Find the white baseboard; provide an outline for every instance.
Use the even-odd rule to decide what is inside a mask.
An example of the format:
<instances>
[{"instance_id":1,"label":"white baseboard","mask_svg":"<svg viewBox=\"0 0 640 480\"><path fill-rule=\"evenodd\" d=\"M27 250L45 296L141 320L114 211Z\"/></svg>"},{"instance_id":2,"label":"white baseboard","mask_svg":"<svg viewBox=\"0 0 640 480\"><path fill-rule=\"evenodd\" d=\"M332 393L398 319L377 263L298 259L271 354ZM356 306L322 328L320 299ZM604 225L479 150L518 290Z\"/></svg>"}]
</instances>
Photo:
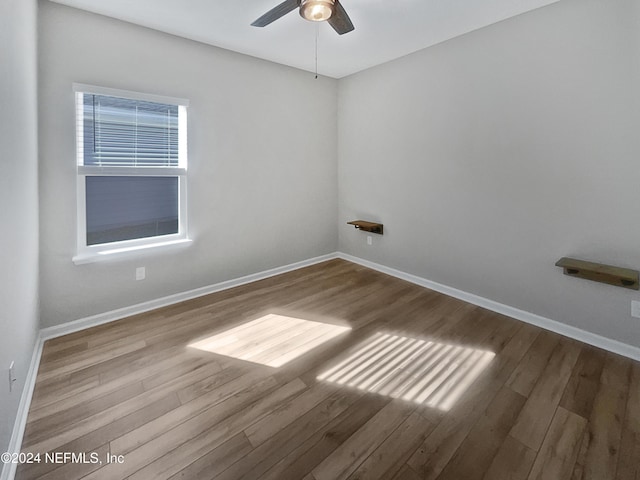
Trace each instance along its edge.
<instances>
[{"instance_id":1,"label":"white baseboard","mask_svg":"<svg viewBox=\"0 0 640 480\"><path fill-rule=\"evenodd\" d=\"M59 325L42 329L40 333L42 339L47 340L124 318L206 295L267 278L339 257L337 253L331 253L283 266L237 278L215 284L168 296L107 312L76 320Z\"/></svg>"},{"instance_id":2,"label":"white baseboard","mask_svg":"<svg viewBox=\"0 0 640 480\"><path fill-rule=\"evenodd\" d=\"M19 453L21 448L23 438L32 397L34 389L42 352L43 341L42 337L38 334L27 374L25 378L25 383L20 400L12 434L7 451L10 453ZM0 480L12 480L15 476L18 464L5 463L0 474Z\"/></svg>"},{"instance_id":3,"label":"white baseboard","mask_svg":"<svg viewBox=\"0 0 640 480\"><path fill-rule=\"evenodd\" d=\"M473 294L426 279L347 254L338 253L337 257L415 284L490 310L542 328L635 360L640 361L640 348L611 339L541 316Z\"/></svg>"}]
</instances>

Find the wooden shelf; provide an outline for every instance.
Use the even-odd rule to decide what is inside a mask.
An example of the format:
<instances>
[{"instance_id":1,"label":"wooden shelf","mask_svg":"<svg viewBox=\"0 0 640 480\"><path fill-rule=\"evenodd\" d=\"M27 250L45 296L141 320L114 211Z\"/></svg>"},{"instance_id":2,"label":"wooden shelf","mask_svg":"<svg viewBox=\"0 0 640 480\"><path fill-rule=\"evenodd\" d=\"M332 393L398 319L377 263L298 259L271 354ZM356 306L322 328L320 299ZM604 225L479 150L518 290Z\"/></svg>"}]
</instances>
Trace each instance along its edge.
<instances>
[{"instance_id":1,"label":"wooden shelf","mask_svg":"<svg viewBox=\"0 0 640 480\"><path fill-rule=\"evenodd\" d=\"M378 234L383 235L383 224L359 220L347 222L347 224L356 226L354 228L364 231Z\"/></svg>"},{"instance_id":2,"label":"wooden shelf","mask_svg":"<svg viewBox=\"0 0 640 480\"><path fill-rule=\"evenodd\" d=\"M639 283L639 271L602 264L589 262L571 258L564 257L557 261L555 265L564 269L564 274L585 279L636 290L640 290Z\"/></svg>"}]
</instances>

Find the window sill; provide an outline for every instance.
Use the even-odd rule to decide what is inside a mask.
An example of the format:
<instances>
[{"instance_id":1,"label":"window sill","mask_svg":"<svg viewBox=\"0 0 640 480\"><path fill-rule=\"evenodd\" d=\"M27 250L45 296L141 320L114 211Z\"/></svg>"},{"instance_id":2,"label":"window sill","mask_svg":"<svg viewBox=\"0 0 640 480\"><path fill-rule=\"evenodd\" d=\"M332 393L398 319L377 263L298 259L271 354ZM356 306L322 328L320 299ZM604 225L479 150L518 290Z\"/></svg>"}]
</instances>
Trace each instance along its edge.
<instances>
[{"instance_id":1,"label":"window sill","mask_svg":"<svg viewBox=\"0 0 640 480\"><path fill-rule=\"evenodd\" d=\"M96 252L85 253L74 256L72 260L75 265L79 265L118 259L133 258L145 253L155 253L186 246L193 241L190 239L181 239L164 242L150 244L124 248L118 248Z\"/></svg>"}]
</instances>

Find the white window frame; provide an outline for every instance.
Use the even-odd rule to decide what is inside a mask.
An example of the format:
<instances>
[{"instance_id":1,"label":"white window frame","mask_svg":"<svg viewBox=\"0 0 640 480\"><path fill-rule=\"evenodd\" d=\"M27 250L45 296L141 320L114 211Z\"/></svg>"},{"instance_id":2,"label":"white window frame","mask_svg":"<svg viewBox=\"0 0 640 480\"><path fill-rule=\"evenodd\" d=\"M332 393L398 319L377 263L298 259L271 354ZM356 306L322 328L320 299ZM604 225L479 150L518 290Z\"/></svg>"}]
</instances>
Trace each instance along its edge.
<instances>
[{"instance_id":1,"label":"white window frame","mask_svg":"<svg viewBox=\"0 0 640 480\"><path fill-rule=\"evenodd\" d=\"M76 254L72 259L75 264L82 264L126 256L136 256L145 250L173 247L190 243L187 226L187 114L188 100L184 99L74 83L73 87L75 103L76 131L77 199L77 241ZM178 167L134 167L84 166L82 104L82 95L87 93L174 105L178 105ZM178 207L178 233L87 246L86 217L86 176L132 176L153 177L162 176L177 177L179 186Z\"/></svg>"}]
</instances>

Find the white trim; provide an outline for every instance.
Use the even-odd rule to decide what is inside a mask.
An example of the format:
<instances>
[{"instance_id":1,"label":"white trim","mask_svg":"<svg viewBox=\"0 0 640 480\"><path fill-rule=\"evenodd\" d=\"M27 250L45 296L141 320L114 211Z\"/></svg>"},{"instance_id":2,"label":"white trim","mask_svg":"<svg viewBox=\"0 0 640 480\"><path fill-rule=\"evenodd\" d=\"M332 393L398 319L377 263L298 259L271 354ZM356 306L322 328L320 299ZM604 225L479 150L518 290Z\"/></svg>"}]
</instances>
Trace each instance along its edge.
<instances>
[{"instance_id":1,"label":"white trim","mask_svg":"<svg viewBox=\"0 0 640 480\"><path fill-rule=\"evenodd\" d=\"M84 318L51 327L43 328L40 332L42 339L46 340L75 332L134 315L195 298L271 277L333 259L338 257L338 253L331 253L283 266L225 281L211 285L172 295Z\"/></svg>"},{"instance_id":2,"label":"white trim","mask_svg":"<svg viewBox=\"0 0 640 480\"><path fill-rule=\"evenodd\" d=\"M44 342L41 334L38 334L34 348L28 372L25 378L25 382L14 425L7 452L14 453L19 453L21 448L29 410L37 376L39 366ZM12 480L15 476L18 464L8 463L3 465L2 471L0 473L0 480Z\"/></svg>"},{"instance_id":3,"label":"white trim","mask_svg":"<svg viewBox=\"0 0 640 480\"><path fill-rule=\"evenodd\" d=\"M72 88L75 93L79 92L100 95L118 97L144 101L154 102L188 107L190 103L188 99L146 93L120 89L77 83L73 83Z\"/></svg>"},{"instance_id":4,"label":"white trim","mask_svg":"<svg viewBox=\"0 0 640 480\"><path fill-rule=\"evenodd\" d=\"M87 166L79 165L77 168L78 175L87 176L142 176L146 177L153 176L170 176L174 177L179 176L183 176L187 174L187 169L180 167L146 167L142 166L130 167L104 166Z\"/></svg>"},{"instance_id":5,"label":"white trim","mask_svg":"<svg viewBox=\"0 0 640 480\"><path fill-rule=\"evenodd\" d=\"M603 349L635 360L640 362L640 348L584 330L544 317L467 292L398 270L347 254L339 252L337 257L415 284L507 316Z\"/></svg>"},{"instance_id":6,"label":"white trim","mask_svg":"<svg viewBox=\"0 0 640 480\"><path fill-rule=\"evenodd\" d=\"M161 241L162 237L153 237L157 242L151 243L132 245L119 248L115 248L92 251L89 248L87 253L82 253L71 258L75 265L80 265L108 260L123 259L134 257L138 257L144 253L157 253L169 249L187 246L192 243L192 239L186 238L171 240ZM118 242L110 245L121 245L125 242Z\"/></svg>"}]
</instances>

